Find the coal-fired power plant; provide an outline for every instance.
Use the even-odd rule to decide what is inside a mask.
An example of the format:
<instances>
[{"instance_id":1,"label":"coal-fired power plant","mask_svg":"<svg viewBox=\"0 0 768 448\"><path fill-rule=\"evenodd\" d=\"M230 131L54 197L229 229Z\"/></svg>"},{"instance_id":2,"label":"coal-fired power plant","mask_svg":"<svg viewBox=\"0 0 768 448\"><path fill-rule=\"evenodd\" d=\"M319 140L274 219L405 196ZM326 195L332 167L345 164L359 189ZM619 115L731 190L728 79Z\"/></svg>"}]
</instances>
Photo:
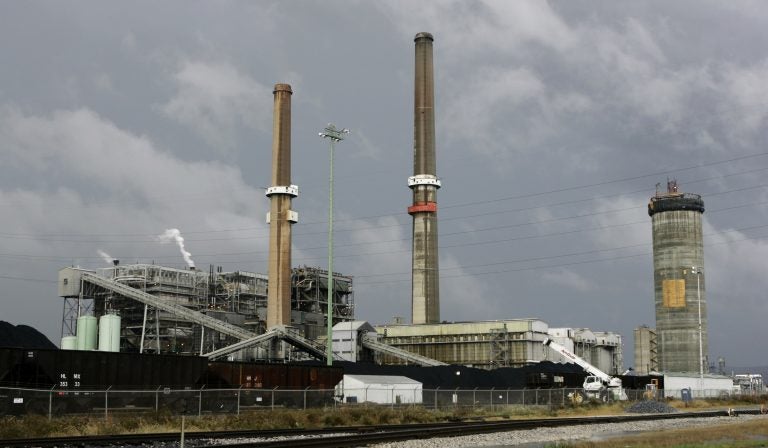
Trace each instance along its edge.
<instances>
[{"instance_id":1,"label":"coal-fired power plant","mask_svg":"<svg viewBox=\"0 0 768 448\"><path fill-rule=\"evenodd\" d=\"M274 84L271 182L265 193L271 204L266 218L269 228L268 275L213 266L206 272L193 266L178 229L167 229L168 238L176 238L188 267L182 269L146 263L123 264L106 256L109 267L87 269L71 266L59 270L57 288L64 301L62 317L62 355L42 353L32 356L40 369L31 369L28 352L11 351L13 358L0 352L0 383L27 379L3 373L45 372L64 389L75 391L81 386L147 386L149 391L168 384L190 387L255 389L251 406L275 404L275 388L305 391L302 399L276 403L282 406L307 402L306 389L335 387L344 375L413 376L441 390L481 386L507 388L513 385L540 388L578 386L565 376L584 369L595 378L618 377L624 370L621 334L580 327L552 327L539 318L501 318L495 315L493 320L448 322L440 319L437 194L441 186L436 167L433 35L424 31L415 35L413 173L407 180L413 199L407 210L412 219L412 323L406 323L400 318L377 326L356 317L353 277L332 271L332 212L329 221L329 268L292 267L292 225L299 221L291 203L299 194L291 179L292 87L287 84ZM708 372L707 304L705 296L702 227L703 201L699 195L679 192L673 180L664 192L657 191L647 206L652 221L656 328L641 327L635 339L638 370L683 373L675 377L700 377L699 388L704 388L703 374ZM146 372L156 372L147 384L134 384L142 375L123 376L125 369L114 367L128 359ZM94 354L98 348L104 359L115 360L109 376L103 375ZM359 398L344 390L326 394L330 400L355 403ZM546 361L577 362L577 368L542 364ZM331 148L331 212L333 201L333 144ZM315 362L340 363L334 367L316 367ZM54 397L47 379L44 397ZM623 384L645 387L636 378ZM455 393L451 404L458 406L461 394ZM177 363L170 355L184 355ZM255 391L268 388L270 396ZM497 370L487 375L478 369ZM514 372L505 368L531 368ZM0 416L4 398L0 393ZM427 394L438 401L438 394ZM44 399L44 410L51 405Z\"/></svg>"},{"instance_id":2,"label":"coal-fired power plant","mask_svg":"<svg viewBox=\"0 0 768 448\"><path fill-rule=\"evenodd\" d=\"M580 367L557 364L574 358L607 376L624 371L621 334L584 328L552 327L538 318L451 322L440 320L437 193L441 186L436 167L433 35L423 31L415 35L413 172L407 180L413 196L407 211L412 217L412 323L405 324L401 318L376 326L356 317L353 277L332 271L332 212L329 221L329 269L292 266L292 226L299 221L291 202L298 197L298 187L292 183L292 86L281 83L274 84L271 182L265 193L271 204L265 218L269 228L268 275L210 265L208 272L195 267L178 228L167 229L162 238L175 240L188 267L182 268L143 263L124 264L102 253L109 267L89 269L71 266L58 270L57 295L63 299L61 351L0 346L0 386L41 387L40 400L27 399L32 394L0 394L0 412L40 409L42 413L83 412L107 411L104 396L81 391L139 389L153 392L145 398L129 393L123 401L110 391L109 407L188 412L189 396L170 392L194 390L199 400L191 402L198 413L240 411L240 405L257 408L324 406L372 402L369 395L358 396L345 386L345 376L368 376L387 386L388 404L409 402L389 387L405 376L420 387L450 391L451 395L424 394L424 406L437 408L438 400L450 406L464 406L468 395L453 392L457 389L561 388L581 386L586 375ZM666 338L665 359L698 364L678 354L693 349L690 279L700 280L701 254L701 218L689 196L671 193L651 199L658 278L663 279L663 309L659 308L659 333ZM568 357L558 357L541 344L547 340L569 351ZM340 130L329 127L323 136L339 139ZM333 201L333 143L331 147L331 212ZM311 389L324 389L318 400L308 396ZM684 282L683 293L678 294L678 279ZM692 227L699 238L689 241ZM566 392L547 395L566 398ZM685 370L669 362L669 369ZM471 405L479 404L472 392Z\"/></svg>"},{"instance_id":3,"label":"coal-fired power plant","mask_svg":"<svg viewBox=\"0 0 768 448\"><path fill-rule=\"evenodd\" d=\"M298 187L291 184L291 100L292 90L289 84L276 84L274 88L274 112L272 158L272 186L267 189L266 196L270 198L270 211L266 217L270 227L268 269L268 289L267 328L291 325L291 224L298 222L298 214L291 210L292 199L298 196Z\"/></svg>"},{"instance_id":4,"label":"coal-fired power plant","mask_svg":"<svg viewBox=\"0 0 768 448\"><path fill-rule=\"evenodd\" d=\"M413 217L412 266L412 324L440 323L437 212L437 191L441 184L436 175L433 63L433 37L430 33L422 32L415 35L415 93L414 116L414 175L408 178L408 182L413 194L413 202L407 212Z\"/></svg>"},{"instance_id":5,"label":"coal-fired power plant","mask_svg":"<svg viewBox=\"0 0 768 448\"><path fill-rule=\"evenodd\" d=\"M652 219L656 328L659 370L670 372L708 372L707 314L702 229L702 216L705 204L699 195L679 192L676 181L669 181L666 194L657 192L648 205L648 212Z\"/></svg>"}]
</instances>

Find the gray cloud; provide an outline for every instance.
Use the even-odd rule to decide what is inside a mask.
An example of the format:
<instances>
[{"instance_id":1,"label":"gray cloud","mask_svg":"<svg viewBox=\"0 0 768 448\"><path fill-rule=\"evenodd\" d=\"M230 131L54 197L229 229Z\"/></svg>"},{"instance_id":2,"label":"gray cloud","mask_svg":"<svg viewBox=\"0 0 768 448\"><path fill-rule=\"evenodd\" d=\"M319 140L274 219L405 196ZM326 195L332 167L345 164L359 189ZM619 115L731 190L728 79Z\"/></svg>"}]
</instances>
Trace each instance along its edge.
<instances>
[{"instance_id":1,"label":"gray cloud","mask_svg":"<svg viewBox=\"0 0 768 448\"><path fill-rule=\"evenodd\" d=\"M250 127L264 132L270 129L271 115L270 109L271 103L270 95L271 89L242 74L234 67L229 64L214 64L185 61L173 77L178 89L176 95L159 108L172 119L188 127L190 131L198 134L213 148L225 152L235 147L236 126Z\"/></svg>"}]
</instances>

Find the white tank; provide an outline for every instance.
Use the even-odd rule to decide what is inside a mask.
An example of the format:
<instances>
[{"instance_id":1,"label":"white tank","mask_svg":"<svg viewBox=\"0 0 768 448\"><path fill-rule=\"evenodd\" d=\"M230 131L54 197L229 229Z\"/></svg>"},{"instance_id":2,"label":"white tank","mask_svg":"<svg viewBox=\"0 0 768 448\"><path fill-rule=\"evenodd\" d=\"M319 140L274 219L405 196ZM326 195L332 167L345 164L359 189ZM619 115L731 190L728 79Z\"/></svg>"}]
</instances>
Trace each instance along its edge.
<instances>
[{"instance_id":1,"label":"white tank","mask_svg":"<svg viewBox=\"0 0 768 448\"><path fill-rule=\"evenodd\" d=\"M97 347L97 319L93 316L82 316L77 319L77 350L95 350Z\"/></svg>"},{"instance_id":2,"label":"white tank","mask_svg":"<svg viewBox=\"0 0 768 448\"><path fill-rule=\"evenodd\" d=\"M61 340L61 344L60 348L63 350L77 350L77 337L75 336L64 336Z\"/></svg>"},{"instance_id":3,"label":"white tank","mask_svg":"<svg viewBox=\"0 0 768 448\"><path fill-rule=\"evenodd\" d=\"M121 317L115 314L105 314L99 318L99 331L98 350L106 352L120 352L120 333Z\"/></svg>"}]
</instances>

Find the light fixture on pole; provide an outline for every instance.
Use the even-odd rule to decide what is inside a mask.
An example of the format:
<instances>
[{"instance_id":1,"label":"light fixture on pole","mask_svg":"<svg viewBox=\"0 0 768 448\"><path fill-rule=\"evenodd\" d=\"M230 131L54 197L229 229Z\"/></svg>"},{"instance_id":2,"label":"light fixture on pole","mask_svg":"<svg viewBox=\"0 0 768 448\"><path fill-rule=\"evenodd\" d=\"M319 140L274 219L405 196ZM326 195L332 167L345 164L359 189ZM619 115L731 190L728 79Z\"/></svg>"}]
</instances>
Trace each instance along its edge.
<instances>
[{"instance_id":1,"label":"light fixture on pole","mask_svg":"<svg viewBox=\"0 0 768 448\"><path fill-rule=\"evenodd\" d=\"M698 313L698 321L699 355L700 390L703 388L703 381L704 361L702 339L702 327L701 306L700 283L700 276L702 272L700 268L693 266L690 271L697 276L697 291Z\"/></svg>"},{"instance_id":2,"label":"light fixture on pole","mask_svg":"<svg viewBox=\"0 0 768 448\"><path fill-rule=\"evenodd\" d=\"M329 123L323 131L318 134L322 137L329 139L330 143L329 155L330 160L329 181L329 207L328 230L328 272L327 315L327 346L326 357L328 367L332 365L333 356L332 344L333 292L334 287L333 270L333 202L334 180L333 168L334 164L334 149L335 143L343 140L343 135L349 133L349 129L337 129L334 125Z\"/></svg>"}]
</instances>

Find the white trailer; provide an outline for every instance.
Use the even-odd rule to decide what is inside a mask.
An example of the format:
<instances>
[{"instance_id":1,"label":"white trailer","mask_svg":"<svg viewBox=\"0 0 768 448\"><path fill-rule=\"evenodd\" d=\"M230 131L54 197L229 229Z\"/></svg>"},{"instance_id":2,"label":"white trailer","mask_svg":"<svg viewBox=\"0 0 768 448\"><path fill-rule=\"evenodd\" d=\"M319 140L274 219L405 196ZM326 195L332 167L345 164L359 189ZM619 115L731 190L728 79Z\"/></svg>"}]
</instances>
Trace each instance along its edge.
<instances>
[{"instance_id":1,"label":"white trailer","mask_svg":"<svg viewBox=\"0 0 768 448\"><path fill-rule=\"evenodd\" d=\"M345 374L342 381L336 387L335 395L344 403L364 403L389 404L422 404L422 383L403 376L365 375Z\"/></svg>"}]
</instances>

